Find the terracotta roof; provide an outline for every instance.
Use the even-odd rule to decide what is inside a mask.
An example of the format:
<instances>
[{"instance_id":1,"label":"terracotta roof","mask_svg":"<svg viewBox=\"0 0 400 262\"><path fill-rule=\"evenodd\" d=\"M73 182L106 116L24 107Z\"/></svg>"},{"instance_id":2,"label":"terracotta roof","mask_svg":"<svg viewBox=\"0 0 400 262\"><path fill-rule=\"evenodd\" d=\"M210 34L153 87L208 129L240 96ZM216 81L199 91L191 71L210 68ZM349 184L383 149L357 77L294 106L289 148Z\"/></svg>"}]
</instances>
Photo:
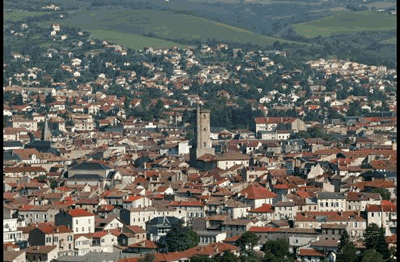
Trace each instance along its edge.
<instances>
[{"instance_id":1,"label":"terracotta roof","mask_svg":"<svg viewBox=\"0 0 400 262\"><path fill-rule=\"evenodd\" d=\"M250 227L249 232L262 233L275 231L279 231L279 228L269 227Z\"/></svg>"},{"instance_id":2,"label":"terracotta roof","mask_svg":"<svg viewBox=\"0 0 400 262\"><path fill-rule=\"evenodd\" d=\"M274 210L272 206L268 204L265 204L260 207L250 210L249 213L270 213L274 212Z\"/></svg>"},{"instance_id":3,"label":"terracotta roof","mask_svg":"<svg viewBox=\"0 0 400 262\"><path fill-rule=\"evenodd\" d=\"M299 256L311 256L324 257L324 254L321 252L317 250L313 249L299 249L298 257Z\"/></svg>"},{"instance_id":4,"label":"terracotta roof","mask_svg":"<svg viewBox=\"0 0 400 262\"><path fill-rule=\"evenodd\" d=\"M157 249L158 247L155 242L149 240L146 240L136 243L130 245L129 247L133 247L147 249Z\"/></svg>"},{"instance_id":5,"label":"terracotta roof","mask_svg":"<svg viewBox=\"0 0 400 262\"><path fill-rule=\"evenodd\" d=\"M46 226L38 226L38 229L44 233L46 234L63 233L71 233L74 231L67 226L54 226L48 225Z\"/></svg>"},{"instance_id":6,"label":"terracotta roof","mask_svg":"<svg viewBox=\"0 0 400 262\"><path fill-rule=\"evenodd\" d=\"M245 196L248 199L259 199L274 198L278 195L270 191L258 184L253 184L249 186L241 191L241 194Z\"/></svg>"},{"instance_id":7,"label":"terracotta roof","mask_svg":"<svg viewBox=\"0 0 400 262\"><path fill-rule=\"evenodd\" d=\"M134 196L130 195L128 198L123 200L124 203L130 203L140 199L144 197L140 196Z\"/></svg>"},{"instance_id":8,"label":"terracotta roof","mask_svg":"<svg viewBox=\"0 0 400 262\"><path fill-rule=\"evenodd\" d=\"M58 246L31 246L25 251L29 254L47 254L54 250Z\"/></svg>"},{"instance_id":9,"label":"terracotta roof","mask_svg":"<svg viewBox=\"0 0 400 262\"><path fill-rule=\"evenodd\" d=\"M95 215L83 209L71 209L73 210L69 210L68 213L73 217L82 217L89 216L93 216Z\"/></svg>"},{"instance_id":10,"label":"terracotta roof","mask_svg":"<svg viewBox=\"0 0 400 262\"><path fill-rule=\"evenodd\" d=\"M203 206L205 205L201 202L197 201L174 201L170 203L169 202L168 206Z\"/></svg>"}]
</instances>

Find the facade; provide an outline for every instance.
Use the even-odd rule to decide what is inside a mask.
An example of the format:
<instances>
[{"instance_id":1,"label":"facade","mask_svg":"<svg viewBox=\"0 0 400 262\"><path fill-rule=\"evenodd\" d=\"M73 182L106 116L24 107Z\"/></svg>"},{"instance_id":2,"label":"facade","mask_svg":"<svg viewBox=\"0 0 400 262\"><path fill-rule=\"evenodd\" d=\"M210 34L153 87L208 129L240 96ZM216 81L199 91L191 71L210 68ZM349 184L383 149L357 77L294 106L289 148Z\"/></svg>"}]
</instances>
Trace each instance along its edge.
<instances>
[{"instance_id":1,"label":"facade","mask_svg":"<svg viewBox=\"0 0 400 262\"><path fill-rule=\"evenodd\" d=\"M29 234L28 243L32 246L57 246L59 251L58 256L73 255L73 233L72 229L67 226L42 226L33 229Z\"/></svg>"},{"instance_id":2,"label":"facade","mask_svg":"<svg viewBox=\"0 0 400 262\"><path fill-rule=\"evenodd\" d=\"M85 210L81 209L71 209L73 210L59 212L55 217L55 225L60 226L62 225L67 226L72 229L74 234L81 234L94 233L95 229L95 215Z\"/></svg>"},{"instance_id":3,"label":"facade","mask_svg":"<svg viewBox=\"0 0 400 262\"><path fill-rule=\"evenodd\" d=\"M342 211L346 211L346 198L344 194L333 192L319 192L317 198L317 200L318 210L322 212L323 211L338 212Z\"/></svg>"}]
</instances>

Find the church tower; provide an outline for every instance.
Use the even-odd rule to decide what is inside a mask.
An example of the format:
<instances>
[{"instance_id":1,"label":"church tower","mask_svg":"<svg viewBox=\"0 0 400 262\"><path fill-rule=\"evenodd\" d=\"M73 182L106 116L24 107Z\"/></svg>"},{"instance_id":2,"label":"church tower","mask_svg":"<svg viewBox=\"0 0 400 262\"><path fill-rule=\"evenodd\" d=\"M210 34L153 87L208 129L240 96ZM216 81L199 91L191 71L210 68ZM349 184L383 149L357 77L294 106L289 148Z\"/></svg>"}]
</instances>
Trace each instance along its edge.
<instances>
[{"instance_id":1,"label":"church tower","mask_svg":"<svg viewBox=\"0 0 400 262\"><path fill-rule=\"evenodd\" d=\"M47 115L46 117L44 127L42 134L42 140L45 141L50 141L52 136L48 126Z\"/></svg>"},{"instance_id":2,"label":"church tower","mask_svg":"<svg viewBox=\"0 0 400 262\"><path fill-rule=\"evenodd\" d=\"M191 163L195 165L196 159L206 154L215 155L215 151L212 147L210 136L210 110L201 109L198 104L196 112L196 123L195 132L196 142L194 147L191 151Z\"/></svg>"}]
</instances>

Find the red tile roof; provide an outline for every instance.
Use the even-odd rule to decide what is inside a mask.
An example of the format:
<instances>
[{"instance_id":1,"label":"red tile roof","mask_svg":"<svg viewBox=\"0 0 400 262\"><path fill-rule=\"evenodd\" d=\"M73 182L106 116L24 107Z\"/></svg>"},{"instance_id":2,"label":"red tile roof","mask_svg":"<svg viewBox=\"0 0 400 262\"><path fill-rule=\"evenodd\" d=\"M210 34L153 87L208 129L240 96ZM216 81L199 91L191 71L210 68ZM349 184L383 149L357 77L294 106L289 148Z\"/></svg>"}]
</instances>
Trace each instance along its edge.
<instances>
[{"instance_id":1,"label":"red tile roof","mask_svg":"<svg viewBox=\"0 0 400 262\"><path fill-rule=\"evenodd\" d=\"M241 191L241 194L245 196L248 199L259 199L274 198L278 195L270 191L258 184L253 184L249 186Z\"/></svg>"},{"instance_id":2,"label":"red tile roof","mask_svg":"<svg viewBox=\"0 0 400 262\"><path fill-rule=\"evenodd\" d=\"M250 227L249 232L259 233L272 232L279 231L279 228L269 227Z\"/></svg>"},{"instance_id":3,"label":"red tile roof","mask_svg":"<svg viewBox=\"0 0 400 262\"><path fill-rule=\"evenodd\" d=\"M83 209L72 209L74 210L69 210L69 215L71 215L73 217L82 217L89 216L93 216L95 215Z\"/></svg>"},{"instance_id":4,"label":"red tile roof","mask_svg":"<svg viewBox=\"0 0 400 262\"><path fill-rule=\"evenodd\" d=\"M301 256L313 256L324 257L324 254L321 252L317 250L313 249L299 249L299 251L298 255Z\"/></svg>"},{"instance_id":5,"label":"red tile roof","mask_svg":"<svg viewBox=\"0 0 400 262\"><path fill-rule=\"evenodd\" d=\"M203 206L205 205L201 202L197 201L184 201L186 202L182 201L173 201L168 205L171 206Z\"/></svg>"},{"instance_id":6,"label":"red tile roof","mask_svg":"<svg viewBox=\"0 0 400 262\"><path fill-rule=\"evenodd\" d=\"M274 210L271 205L267 204L265 204L260 207L253 209L248 212L253 213L270 213L274 212Z\"/></svg>"}]
</instances>

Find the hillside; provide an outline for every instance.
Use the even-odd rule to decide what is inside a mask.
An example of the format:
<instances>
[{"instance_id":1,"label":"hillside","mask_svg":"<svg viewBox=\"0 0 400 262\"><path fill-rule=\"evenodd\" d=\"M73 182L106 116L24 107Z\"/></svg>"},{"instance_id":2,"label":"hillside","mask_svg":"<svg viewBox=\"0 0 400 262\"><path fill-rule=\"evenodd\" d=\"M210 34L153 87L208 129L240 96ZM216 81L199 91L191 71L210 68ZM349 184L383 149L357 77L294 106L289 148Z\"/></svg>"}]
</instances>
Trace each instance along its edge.
<instances>
[{"instance_id":1,"label":"hillside","mask_svg":"<svg viewBox=\"0 0 400 262\"><path fill-rule=\"evenodd\" d=\"M139 35L144 34L167 40L180 42L181 43L199 40L215 39L219 41L242 43L242 44L249 43L263 47L270 45L277 41L301 45L308 45L304 43L291 41L264 36L260 34L251 32L247 30L202 18L183 14L178 14L167 11L143 10L131 10L120 8L99 8L97 9L81 11L74 14L71 18L58 21L57 22L70 26L75 26L89 31L96 30L96 34L106 34L110 31L122 33Z\"/></svg>"},{"instance_id":2,"label":"hillside","mask_svg":"<svg viewBox=\"0 0 400 262\"><path fill-rule=\"evenodd\" d=\"M336 34L352 33L366 31L387 31L396 29L396 16L377 12L367 11L362 11L360 12L338 12L324 18L304 23L293 25L295 32L300 35L309 38L313 38L320 35L325 37Z\"/></svg>"}]
</instances>

